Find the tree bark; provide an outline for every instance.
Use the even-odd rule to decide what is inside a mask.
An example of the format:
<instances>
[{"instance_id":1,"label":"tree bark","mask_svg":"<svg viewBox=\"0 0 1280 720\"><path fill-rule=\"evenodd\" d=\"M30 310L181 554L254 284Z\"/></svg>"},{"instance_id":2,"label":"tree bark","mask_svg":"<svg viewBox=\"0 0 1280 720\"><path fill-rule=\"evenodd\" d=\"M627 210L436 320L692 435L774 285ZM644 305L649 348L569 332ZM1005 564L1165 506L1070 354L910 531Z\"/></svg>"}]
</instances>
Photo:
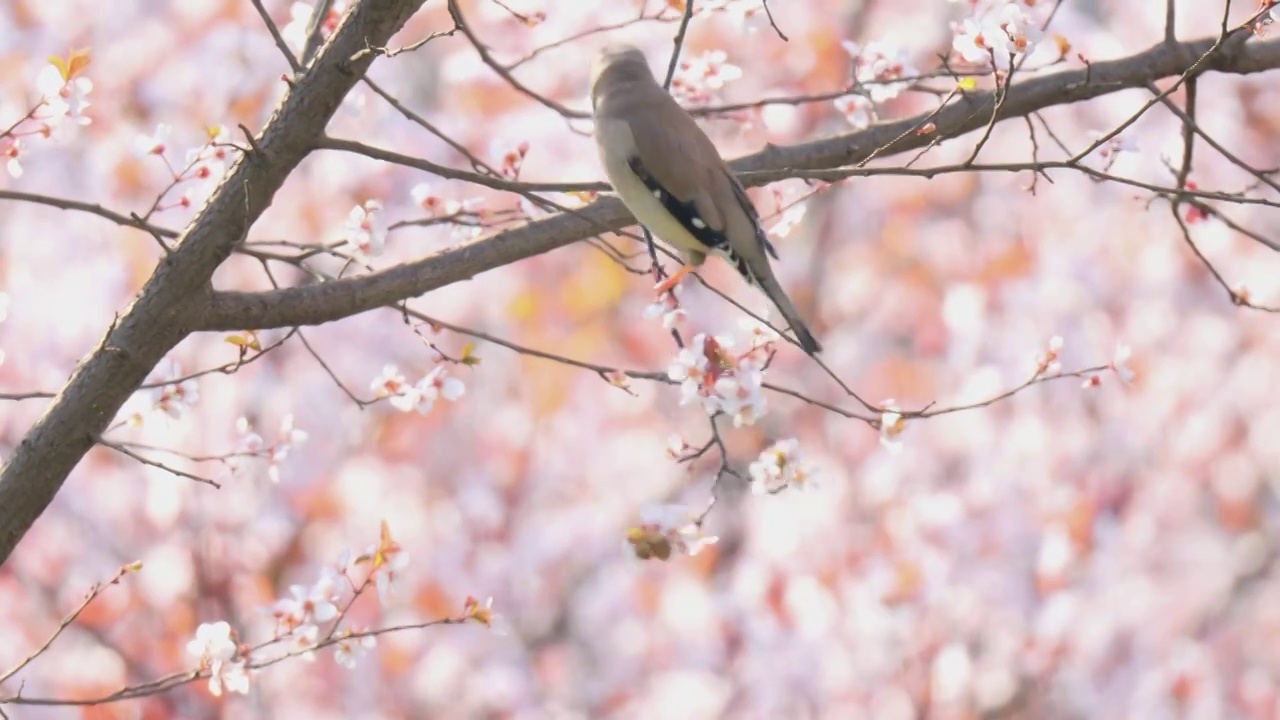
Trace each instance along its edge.
<instances>
[{"instance_id":1,"label":"tree bark","mask_svg":"<svg viewBox=\"0 0 1280 720\"><path fill-rule=\"evenodd\" d=\"M71 377L40 420L30 430L0 471L0 563L6 561L19 541L54 498L69 474L162 357L197 326L194 312L205 306L213 272L233 251L300 161L310 152L351 87L360 79L377 54L362 50L384 46L425 0L362 0L348 14L310 68L297 77L260 134L254 140L154 272L132 304L114 322L96 348L80 361Z\"/></svg>"}]
</instances>

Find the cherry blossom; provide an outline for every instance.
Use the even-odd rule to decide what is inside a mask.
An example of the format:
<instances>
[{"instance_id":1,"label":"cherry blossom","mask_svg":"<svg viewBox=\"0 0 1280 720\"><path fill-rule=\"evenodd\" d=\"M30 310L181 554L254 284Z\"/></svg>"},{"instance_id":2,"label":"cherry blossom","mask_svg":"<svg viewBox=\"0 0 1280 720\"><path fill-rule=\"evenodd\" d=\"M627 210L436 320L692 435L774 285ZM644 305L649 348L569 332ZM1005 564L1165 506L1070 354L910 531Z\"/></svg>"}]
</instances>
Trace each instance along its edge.
<instances>
[{"instance_id":1,"label":"cherry blossom","mask_svg":"<svg viewBox=\"0 0 1280 720\"><path fill-rule=\"evenodd\" d=\"M1110 366L1117 376L1123 383L1127 384L1131 383L1135 376L1134 372L1127 364L1131 355L1131 350L1129 346L1124 344L1118 344L1115 350Z\"/></svg>"},{"instance_id":2,"label":"cherry blossom","mask_svg":"<svg viewBox=\"0 0 1280 720\"><path fill-rule=\"evenodd\" d=\"M705 334L697 334L685 348L680 350L668 368L667 374L670 379L681 384L681 406L698 402L709 416L722 412L733 416L735 427L754 424L767 410L767 402L762 392L764 375L762 351L763 347L751 347L743 354L734 354L734 339L728 336L709 337Z\"/></svg>"},{"instance_id":3,"label":"cherry blossom","mask_svg":"<svg viewBox=\"0 0 1280 720\"><path fill-rule=\"evenodd\" d=\"M1026 4L1001 0L997 2L975 4L973 15L954 27L953 47L966 62L983 63L994 60L998 67L1007 67L1010 59L1031 55L1042 34L1038 22L1028 12L1034 4Z\"/></svg>"},{"instance_id":4,"label":"cherry blossom","mask_svg":"<svg viewBox=\"0 0 1280 720\"><path fill-rule=\"evenodd\" d=\"M695 5L695 13L699 14L722 13L728 16L735 25L742 26L747 33L754 33L760 31L760 23L755 21L762 19L764 7L761 0L702 0Z\"/></svg>"},{"instance_id":5,"label":"cherry blossom","mask_svg":"<svg viewBox=\"0 0 1280 720\"><path fill-rule=\"evenodd\" d=\"M310 587L297 584L291 585L289 589L290 597L279 599L274 606L273 614L284 627L291 630L305 624L325 623L338 616L339 610L335 603L339 587L339 578L335 572L327 567L318 581Z\"/></svg>"},{"instance_id":6,"label":"cherry blossom","mask_svg":"<svg viewBox=\"0 0 1280 720\"><path fill-rule=\"evenodd\" d=\"M219 181L225 173L231 158L228 147L231 143L230 133L225 126L216 125L205 128L209 140L203 145L189 150L186 154L187 176L199 180L207 180L213 183Z\"/></svg>"},{"instance_id":7,"label":"cherry blossom","mask_svg":"<svg viewBox=\"0 0 1280 720\"><path fill-rule=\"evenodd\" d=\"M1084 158L1084 162L1096 169L1104 171L1110 170L1121 156L1125 153L1136 153L1140 152L1140 146L1136 138L1127 134L1121 134L1112 137L1102 144L1093 152ZM1099 130L1095 130L1090 133L1091 141L1095 142L1109 133Z\"/></svg>"},{"instance_id":8,"label":"cherry blossom","mask_svg":"<svg viewBox=\"0 0 1280 720\"><path fill-rule=\"evenodd\" d=\"M874 118L874 105L869 98L857 94L843 96L833 101L833 105L851 126L857 129L867 128Z\"/></svg>"},{"instance_id":9,"label":"cherry blossom","mask_svg":"<svg viewBox=\"0 0 1280 720\"><path fill-rule=\"evenodd\" d=\"M700 528L694 521L694 516L687 506L675 504L653 504L642 507L640 514L640 525L629 530L626 539L640 559L656 558L660 560L668 560L674 554L695 555L719 539L714 536L704 536Z\"/></svg>"},{"instance_id":10,"label":"cherry blossom","mask_svg":"<svg viewBox=\"0 0 1280 720\"><path fill-rule=\"evenodd\" d=\"M1036 357L1036 374L1053 376L1062 373L1059 355L1064 345L1063 337L1055 335L1049 339L1044 350Z\"/></svg>"},{"instance_id":11,"label":"cherry blossom","mask_svg":"<svg viewBox=\"0 0 1280 720\"><path fill-rule=\"evenodd\" d=\"M224 691L243 694L248 693L249 681L245 663L241 661L231 662L238 653L238 647L232 636L230 625L223 620L212 623L202 623L197 629L195 637L187 645L188 653L197 659L201 668L206 668L210 671L209 691L217 697Z\"/></svg>"},{"instance_id":12,"label":"cherry blossom","mask_svg":"<svg viewBox=\"0 0 1280 720\"><path fill-rule=\"evenodd\" d=\"M281 420L276 441L267 450L268 472L273 482L279 482L278 465L286 459L292 449L305 442L309 437L306 431L294 427L294 415L285 413Z\"/></svg>"},{"instance_id":13,"label":"cherry blossom","mask_svg":"<svg viewBox=\"0 0 1280 720\"><path fill-rule=\"evenodd\" d=\"M94 84L86 77L77 74L83 66L78 67L73 56L72 61L48 65L38 75L36 85L43 97L43 105L35 116L41 120L50 128L59 128L67 118L77 125L88 125L92 120L83 113L90 104L87 97Z\"/></svg>"},{"instance_id":14,"label":"cherry blossom","mask_svg":"<svg viewBox=\"0 0 1280 720\"><path fill-rule=\"evenodd\" d=\"M135 141L135 150L140 156L153 155L163 155L171 129L167 124L160 123L151 134L139 135Z\"/></svg>"},{"instance_id":15,"label":"cherry blossom","mask_svg":"<svg viewBox=\"0 0 1280 720\"><path fill-rule=\"evenodd\" d=\"M739 328L748 335L749 357L759 360L766 359L768 354L774 350L781 337L773 328L751 317L743 317L738 320Z\"/></svg>"},{"instance_id":16,"label":"cherry blossom","mask_svg":"<svg viewBox=\"0 0 1280 720\"><path fill-rule=\"evenodd\" d=\"M307 39L306 35L314 15L314 3L300 2L293 2L290 7L290 20L281 28L281 34L289 48L296 52L302 51ZM321 34L323 38L333 31L346 9L347 4L346 0L335 0L328 5L329 10L321 24Z\"/></svg>"},{"instance_id":17,"label":"cherry blossom","mask_svg":"<svg viewBox=\"0 0 1280 720\"><path fill-rule=\"evenodd\" d=\"M880 431L880 444L892 453L897 454L902 451L903 445L899 437L905 428L906 422L894 399L887 399L881 404L885 409L880 415L877 423Z\"/></svg>"},{"instance_id":18,"label":"cherry blossom","mask_svg":"<svg viewBox=\"0 0 1280 720\"><path fill-rule=\"evenodd\" d=\"M247 418L241 417L236 420L236 430L239 436L232 471L238 473L250 466L248 460L265 460L268 478L274 483L280 482L280 466L294 448L306 442L309 436L306 431L294 427L294 418L292 414L284 414L281 419L276 438L269 444L255 431Z\"/></svg>"},{"instance_id":19,"label":"cherry blossom","mask_svg":"<svg viewBox=\"0 0 1280 720\"><path fill-rule=\"evenodd\" d=\"M674 459L679 459L683 457L686 451L690 449L690 445L678 434L673 434L667 437L666 448L667 454Z\"/></svg>"},{"instance_id":20,"label":"cherry blossom","mask_svg":"<svg viewBox=\"0 0 1280 720\"><path fill-rule=\"evenodd\" d=\"M175 420L181 419L186 411L197 404L199 400L199 388L195 378L183 378L181 365L175 360L170 359L163 362L157 367L156 376L175 380L143 391L140 395L144 398L151 411L158 411ZM142 416L135 414L135 422L142 422Z\"/></svg>"},{"instance_id":21,"label":"cherry blossom","mask_svg":"<svg viewBox=\"0 0 1280 720\"><path fill-rule=\"evenodd\" d=\"M749 465L749 474L752 482L751 489L754 494L771 494L779 492L789 487L805 490L814 487L814 469L799 458L799 441L793 437L777 442L760 454L759 458Z\"/></svg>"},{"instance_id":22,"label":"cherry blossom","mask_svg":"<svg viewBox=\"0 0 1280 720\"><path fill-rule=\"evenodd\" d=\"M978 63L989 60L995 47L986 36L992 29L984 26L977 18L966 18L955 30L953 46L957 53L967 62Z\"/></svg>"},{"instance_id":23,"label":"cherry blossom","mask_svg":"<svg viewBox=\"0 0 1280 720\"><path fill-rule=\"evenodd\" d=\"M395 365L389 364L384 366L380 374L371 382L370 387L377 398L392 397L403 394L409 387L405 377Z\"/></svg>"},{"instance_id":24,"label":"cherry blossom","mask_svg":"<svg viewBox=\"0 0 1280 720\"><path fill-rule=\"evenodd\" d=\"M869 43L865 46L849 41L842 41L841 45L853 60L853 75L854 83L866 92L869 100L874 103L882 102L895 98L908 88L911 82L910 78L917 76L919 72L911 63L905 50L888 46L877 42ZM849 117L849 111L843 110L845 114Z\"/></svg>"},{"instance_id":25,"label":"cherry blossom","mask_svg":"<svg viewBox=\"0 0 1280 720\"><path fill-rule=\"evenodd\" d=\"M679 305L679 297L682 291L682 285L677 284L670 290L659 294L656 300L645 308L643 315L646 319L661 317L661 323L664 329L673 329L689 313Z\"/></svg>"},{"instance_id":26,"label":"cherry blossom","mask_svg":"<svg viewBox=\"0 0 1280 720\"><path fill-rule=\"evenodd\" d=\"M411 188L410 194L414 204L429 212L432 217L453 215L461 209L461 204L456 201L443 198L435 194L435 187L428 183L418 183Z\"/></svg>"},{"instance_id":27,"label":"cherry blossom","mask_svg":"<svg viewBox=\"0 0 1280 720\"><path fill-rule=\"evenodd\" d=\"M505 140L495 139L490 145L490 156L497 159L500 171L504 177L512 179L518 178L526 156L529 152L530 146L526 140L513 144Z\"/></svg>"},{"instance_id":28,"label":"cherry blossom","mask_svg":"<svg viewBox=\"0 0 1280 720\"><path fill-rule=\"evenodd\" d=\"M362 635L339 640L334 647L334 659L336 663L347 669L354 669L358 663L359 659L366 655L376 647L377 643L376 637L372 635Z\"/></svg>"},{"instance_id":29,"label":"cherry blossom","mask_svg":"<svg viewBox=\"0 0 1280 720\"><path fill-rule=\"evenodd\" d=\"M355 562L359 564L368 564L370 575L374 580L379 601L384 605L388 604L393 592L393 584L401 571L408 567L409 555L392 537L386 520L381 523L380 537L379 542L371 546Z\"/></svg>"},{"instance_id":30,"label":"cherry blossom","mask_svg":"<svg viewBox=\"0 0 1280 720\"><path fill-rule=\"evenodd\" d=\"M671 93L685 104L705 104L715 97L726 83L739 79L742 75L741 69L736 65L727 62L727 53L722 50L708 50L681 60L671 84Z\"/></svg>"},{"instance_id":31,"label":"cherry blossom","mask_svg":"<svg viewBox=\"0 0 1280 720\"><path fill-rule=\"evenodd\" d=\"M528 0L403 4L262 2L282 41L249 2L117 3L90 13L66 3L19 2L17 24L0 22L6 70L0 100L0 342L4 488L36 503L7 521L0 613L14 634L0 711L154 716L731 717L788 718L1273 717L1280 664L1265 642L1280 622L1275 533L1280 331L1273 188L1280 96L1273 2L1235 3L1221 44L1224 0L1179 3L1168 43L1164 3L977 0L869 4L853 24L842 0L711 0L610 3ZM825 346L814 358L748 315L770 304L718 260L665 294L626 222L592 149L588 58L606 42L636 42L662 80L689 7L673 91L750 188L778 256L777 277ZM295 72L313 15L322 4L318 52ZM375 43L371 34L400 14L408 21Z\"/></svg>"},{"instance_id":32,"label":"cherry blossom","mask_svg":"<svg viewBox=\"0 0 1280 720\"><path fill-rule=\"evenodd\" d=\"M22 155L22 143L21 138L11 137L0 137L0 156L6 157L6 169L12 178L18 178L22 176L23 170L20 159Z\"/></svg>"},{"instance_id":33,"label":"cherry blossom","mask_svg":"<svg viewBox=\"0 0 1280 720\"><path fill-rule=\"evenodd\" d=\"M343 241L354 250L358 256L377 256L383 252L386 238L385 231L378 223L377 216L382 207L381 203L375 200L369 200L352 208L344 227Z\"/></svg>"},{"instance_id":34,"label":"cherry blossom","mask_svg":"<svg viewBox=\"0 0 1280 720\"><path fill-rule=\"evenodd\" d=\"M243 660L218 664L216 668L211 668L212 673L209 683L209 691L215 696L219 696L224 692L243 694L248 694L250 683L247 665Z\"/></svg>"},{"instance_id":35,"label":"cherry blossom","mask_svg":"<svg viewBox=\"0 0 1280 720\"><path fill-rule=\"evenodd\" d=\"M493 597L488 597L482 602L473 597L468 596L464 602L463 617L468 620L473 621L486 627L501 635L506 635L506 622L502 615L493 611Z\"/></svg>"},{"instance_id":36,"label":"cherry blossom","mask_svg":"<svg viewBox=\"0 0 1280 720\"><path fill-rule=\"evenodd\" d=\"M197 629L194 639L189 642L187 646L188 653L204 664L216 661L228 661L237 653L237 647L231 636L232 631L229 624L223 620L212 623L202 623Z\"/></svg>"},{"instance_id":37,"label":"cherry blossom","mask_svg":"<svg viewBox=\"0 0 1280 720\"><path fill-rule=\"evenodd\" d=\"M388 398L391 405L402 412L416 411L420 414L425 415L430 413L438 399L442 399L453 402L465 395L466 385L461 379L451 376L445 366L441 365L435 367L415 383L410 385L394 365L388 365L383 368L382 374L370 384L378 398Z\"/></svg>"}]
</instances>

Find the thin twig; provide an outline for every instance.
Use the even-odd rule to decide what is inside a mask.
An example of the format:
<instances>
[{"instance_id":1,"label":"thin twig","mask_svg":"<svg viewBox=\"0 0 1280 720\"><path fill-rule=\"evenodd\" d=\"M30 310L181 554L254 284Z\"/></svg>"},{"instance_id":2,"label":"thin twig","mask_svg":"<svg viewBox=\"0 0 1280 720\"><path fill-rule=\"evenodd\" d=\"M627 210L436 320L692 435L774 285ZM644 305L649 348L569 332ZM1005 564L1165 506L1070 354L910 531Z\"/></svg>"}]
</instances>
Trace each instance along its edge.
<instances>
[{"instance_id":1,"label":"thin twig","mask_svg":"<svg viewBox=\"0 0 1280 720\"><path fill-rule=\"evenodd\" d=\"M483 62L487 65L514 89L559 114L566 119L585 119L590 117L590 113L571 109L534 91L514 77L507 67L496 61L485 44L481 42L462 14L456 0L448 0L448 9L455 24L472 45Z\"/></svg>"},{"instance_id":2,"label":"thin twig","mask_svg":"<svg viewBox=\"0 0 1280 720\"><path fill-rule=\"evenodd\" d=\"M773 16L767 0L763 0L762 4L769 23L772 28L781 40L785 42L789 42L789 37L782 32L776 22Z\"/></svg>"},{"instance_id":3,"label":"thin twig","mask_svg":"<svg viewBox=\"0 0 1280 720\"><path fill-rule=\"evenodd\" d=\"M65 616L54 631L38 649L20 661L12 668L0 676L0 684L4 683L21 671L37 658L46 652L64 631L79 617L92 601L96 599L108 585L115 585L126 575L136 570L139 567L135 564L121 567L117 572L114 578L106 583L93 584L89 592L78 606Z\"/></svg>"},{"instance_id":4,"label":"thin twig","mask_svg":"<svg viewBox=\"0 0 1280 720\"><path fill-rule=\"evenodd\" d=\"M124 445L99 437L98 444L116 451L142 464L160 469L175 475L196 481L220 489L221 484L213 480L168 466L163 463L147 458L133 451Z\"/></svg>"},{"instance_id":5,"label":"thin twig","mask_svg":"<svg viewBox=\"0 0 1280 720\"><path fill-rule=\"evenodd\" d=\"M285 58L294 73L300 72L302 67L294 56L261 0L250 0L267 28L274 42Z\"/></svg>"},{"instance_id":6,"label":"thin twig","mask_svg":"<svg viewBox=\"0 0 1280 720\"><path fill-rule=\"evenodd\" d=\"M694 0L686 0L684 11L682 18L673 42L674 46L662 88L669 90L676 70L688 27L694 12Z\"/></svg>"}]
</instances>

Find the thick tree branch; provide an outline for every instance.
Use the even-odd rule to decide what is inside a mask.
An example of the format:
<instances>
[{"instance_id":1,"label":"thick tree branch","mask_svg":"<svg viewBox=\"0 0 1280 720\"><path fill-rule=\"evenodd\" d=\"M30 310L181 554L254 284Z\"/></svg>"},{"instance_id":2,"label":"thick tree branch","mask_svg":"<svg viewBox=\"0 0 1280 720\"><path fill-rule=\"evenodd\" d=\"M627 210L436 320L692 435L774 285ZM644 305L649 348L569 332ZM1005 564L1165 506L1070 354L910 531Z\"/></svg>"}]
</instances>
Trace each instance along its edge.
<instances>
[{"instance_id":1,"label":"thick tree branch","mask_svg":"<svg viewBox=\"0 0 1280 720\"><path fill-rule=\"evenodd\" d=\"M185 231L171 254L163 258L139 295L88 356L81 361L70 380L0 470L0 563L7 559L21 538L53 499L66 478L158 361L196 326L192 311L199 309L214 270L231 254L298 163L309 153L342 100L376 56L365 52L357 61L351 58L371 46L383 46L425 0L363 0L351 11L324 50L305 74L298 77L255 142L254 149L239 159L209 201Z\"/></svg>"},{"instance_id":2,"label":"thick tree branch","mask_svg":"<svg viewBox=\"0 0 1280 720\"><path fill-rule=\"evenodd\" d=\"M283 327L329 322L409 298L523 259L541 254L597 234L604 228L620 229L634 221L615 198L604 198L572 215L559 215L473 241L419 260L365 276L306 286L261 292L215 292L208 307L194 319L194 330L232 330ZM775 146L731 163L737 171L763 171L744 179L752 186L813 170L847 167L876 154L905 152L936 142L936 134L953 137L984 127L990 121L996 97L991 91L964 95L947 107L929 113L938 131L927 136L912 132L923 116L883 124L861 131L786 147ZM1092 64L1086 68L1029 79L1010 89L999 112L999 120L1025 116L1052 106L1074 103L1187 73L1216 45L1218 37L1158 46L1119 60ZM1239 75L1280 68L1280 41L1245 43L1250 34L1240 30L1198 68Z\"/></svg>"}]
</instances>

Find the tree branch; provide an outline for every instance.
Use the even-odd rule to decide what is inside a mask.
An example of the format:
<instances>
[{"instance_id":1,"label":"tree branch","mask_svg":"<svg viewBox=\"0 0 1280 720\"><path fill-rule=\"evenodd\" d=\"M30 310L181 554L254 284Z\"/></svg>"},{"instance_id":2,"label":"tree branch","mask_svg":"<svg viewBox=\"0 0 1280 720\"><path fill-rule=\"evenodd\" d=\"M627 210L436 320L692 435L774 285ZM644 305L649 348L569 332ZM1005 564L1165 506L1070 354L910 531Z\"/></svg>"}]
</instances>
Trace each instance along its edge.
<instances>
[{"instance_id":1,"label":"tree branch","mask_svg":"<svg viewBox=\"0 0 1280 720\"><path fill-rule=\"evenodd\" d=\"M599 233L605 228L618 230L634 222L617 198L603 198L571 215L563 214L475 240L419 260L365 276L312 285L261 292L215 292L206 308L193 317L194 330L242 330L318 324L338 320L434 290L511 263L547 252ZM1192 69L1245 74L1280 68L1280 40L1244 45L1250 33L1241 30L1222 43L1220 36L1176 44L1161 44L1127 58L1092 64L1087 68L1031 78L1008 90L1000 112L1000 120L1025 116L1049 107L1083 101L1122 90L1143 87L1157 79L1182 75ZM937 133L953 138L987 125L997 96L992 91L963 95L951 105L929 113L938 132L926 135L910 132L923 121L921 115L830 138L784 147L774 146L730 163L737 171L767 171L770 180L802 175L802 171L840 168L861 162L873 154L902 153L935 142ZM765 177L749 176L743 179L750 185L764 184ZM1216 45L1218 49L1210 58L1204 58Z\"/></svg>"},{"instance_id":2,"label":"tree branch","mask_svg":"<svg viewBox=\"0 0 1280 720\"><path fill-rule=\"evenodd\" d=\"M67 477L130 396L162 357L196 327L192 311L203 309L203 296L214 271L232 252L299 162L310 152L333 113L376 56L370 53L352 61L352 57L367 47L384 45L425 0L363 0L350 12L308 72L296 80L256 140L256 148L240 157L211 199L176 244L172 253L163 258L137 298L78 367L65 387L11 455L0 472L0 560L5 562L19 541L53 499Z\"/></svg>"}]
</instances>

